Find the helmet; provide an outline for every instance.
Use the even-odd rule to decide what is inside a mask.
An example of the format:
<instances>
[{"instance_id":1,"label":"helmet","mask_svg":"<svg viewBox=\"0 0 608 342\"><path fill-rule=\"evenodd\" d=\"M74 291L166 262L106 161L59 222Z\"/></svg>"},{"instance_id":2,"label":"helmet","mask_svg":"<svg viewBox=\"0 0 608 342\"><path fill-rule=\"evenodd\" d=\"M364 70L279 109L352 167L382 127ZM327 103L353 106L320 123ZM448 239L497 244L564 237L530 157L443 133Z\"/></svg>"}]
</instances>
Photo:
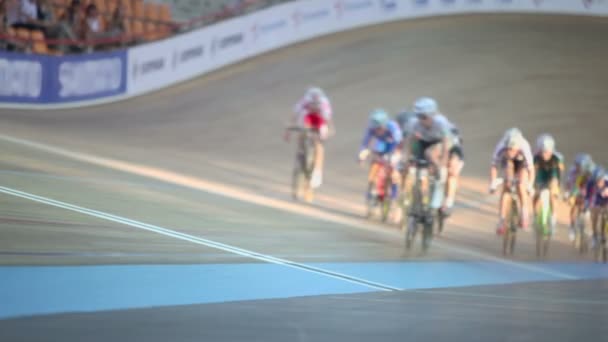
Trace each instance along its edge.
<instances>
[{"instance_id":1,"label":"helmet","mask_svg":"<svg viewBox=\"0 0 608 342\"><path fill-rule=\"evenodd\" d=\"M585 153L578 153L575 157L575 164L580 166L585 164L589 162L591 159L590 155L589 155Z\"/></svg>"},{"instance_id":2,"label":"helmet","mask_svg":"<svg viewBox=\"0 0 608 342\"><path fill-rule=\"evenodd\" d=\"M381 109L376 109L371 112L370 117L370 122L373 128L381 127L385 127L388 123L390 119L388 114L385 110Z\"/></svg>"},{"instance_id":3,"label":"helmet","mask_svg":"<svg viewBox=\"0 0 608 342\"><path fill-rule=\"evenodd\" d=\"M597 166L593 172L593 179L597 180L604 179L608 176L605 169L599 166Z\"/></svg>"},{"instance_id":4,"label":"helmet","mask_svg":"<svg viewBox=\"0 0 608 342\"><path fill-rule=\"evenodd\" d=\"M515 137L523 137L523 135L520 129L515 127L511 128L506 131L505 132L504 137L507 141L508 140Z\"/></svg>"},{"instance_id":5,"label":"helmet","mask_svg":"<svg viewBox=\"0 0 608 342\"><path fill-rule=\"evenodd\" d=\"M582 169L586 169L590 167L593 162L590 155L585 153L580 153L576 155L575 160L575 165L577 165Z\"/></svg>"},{"instance_id":6,"label":"helmet","mask_svg":"<svg viewBox=\"0 0 608 342\"><path fill-rule=\"evenodd\" d=\"M506 147L508 148L515 149L521 149L523 145L523 136L519 135L514 135L507 137L506 143Z\"/></svg>"},{"instance_id":7,"label":"helmet","mask_svg":"<svg viewBox=\"0 0 608 342\"><path fill-rule=\"evenodd\" d=\"M582 166L582 170L585 172L587 172L593 174L599 167L599 166L595 164L591 159L589 162Z\"/></svg>"},{"instance_id":8,"label":"helmet","mask_svg":"<svg viewBox=\"0 0 608 342\"><path fill-rule=\"evenodd\" d=\"M321 98L325 97L325 93L324 92L321 88L317 87L310 87L307 89L306 96L309 98L314 101L316 100L320 100Z\"/></svg>"},{"instance_id":9,"label":"helmet","mask_svg":"<svg viewBox=\"0 0 608 342\"><path fill-rule=\"evenodd\" d=\"M555 141L553 137L551 135L547 134L543 134L538 137L537 142L537 149L540 151L546 152L550 152L554 151L555 147Z\"/></svg>"},{"instance_id":10,"label":"helmet","mask_svg":"<svg viewBox=\"0 0 608 342\"><path fill-rule=\"evenodd\" d=\"M417 114L433 114L437 112L438 110L438 106L437 102L433 99L429 97L422 97L417 99L414 103L414 113Z\"/></svg>"}]
</instances>

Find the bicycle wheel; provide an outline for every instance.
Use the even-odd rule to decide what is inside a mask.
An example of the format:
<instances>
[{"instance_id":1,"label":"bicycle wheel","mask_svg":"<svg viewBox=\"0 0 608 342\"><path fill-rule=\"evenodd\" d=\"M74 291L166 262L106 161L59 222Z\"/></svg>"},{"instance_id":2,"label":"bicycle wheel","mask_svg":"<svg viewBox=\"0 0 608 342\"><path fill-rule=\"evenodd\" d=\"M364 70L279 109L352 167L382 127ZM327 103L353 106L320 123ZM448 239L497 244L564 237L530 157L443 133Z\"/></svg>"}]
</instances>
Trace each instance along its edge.
<instances>
[{"instance_id":1,"label":"bicycle wheel","mask_svg":"<svg viewBox=\"0 0 608 342\"><path fill-rule=\"evenodd\" d=\"M541 201L541 205L540 212L536 215L534 220L536 235L536 249L537 257L542 257L546 256L548 249L550 235L549 226L549 221L551 216L550 205L550 192L546 189L542 189L539 200Z\"/></svg>"},{"instance_id":2,"label":"bicycle wheel","mask_svg":"<svg viewBox=\"0 0 608 342\"><path fill-rule=\"evenodd\" d=\"M416 218L410 215L407 219L407 226L405 232L405 246L406 250L410 250L413 242L414 241L418 226Z\"/></svg>"},{"instance_id":3,"label":"bicycle wheel","mask_svg":"<svg viewBox=\"0 0 608 342\"><path fill-rule=\"evenodd\" d=\"M423 224L422 239L422 251L425 252L430 248L431 243L433 235L433 223L432 219L427 218Z\"/></svg>"},{"instance_id":4,"label":"bicycle wheel","mask_svg":"<svg viewBox=\"0 0 608 342\"><path fill-rule=\"evenodd\" d=\"M517 206L517 200L513 199L511 205L511 209L509 214L508 225L504 235L503 244L503 255L513 255L516 241L516 235L517 229L519 222L519 216Z\"/></svg>"},{"instance_id":5,"label":"bicycle wheel","mask_svg":"<svg viewBox=\"0 0 608 342\"><path fill-rule=\"evenodd\" d=\"M377 195L375 189L375 183L376 182L372 183L370 187L368 187L366 201L366 217L367 219L371 219L373 217L373 213L375 208L377 204Z\"/></svg>"},{"instance_id":6,"label":"bicycle wheel","mask_svg":"<svg viewBox=\"0 0 608 342\"><path fill-rule=\"evenodd\" d=\"M306 176L303 167L304 163L304 159L303 152L299 151L296 157L292 174L292 198L297 201L302 195L302 188L303 184L306 180Z\"/></svg>"},{"instance_id":7,"label":"bicycle wheel","mask_svg":"<svg viewBox=\"0 0 608 342\"><path fill-rule=\"evenodd\" d=\"M407 226L407 220L409 215L413 200L412 191L412 189L406 189L404 188L400 197L399 202L399 206L402 212L401 222L400 227L404 230Z\"/></svg>"},{"instance_id":8,"label":"bicycle wheel","mask_svg":"<svg viewBox=\"0 0 608 342\"><path fill-rule=\"evenodd\" d=\"M578 232L577 236L579 249L579 253L582 255L588 252L588 242L586 237L585 228L585 221L584 217L582 213L579 213L576 222Z\"/></svg>"},{"instance_id":9,"label":"bicycle wheel","mask_svg":"<svg viewBox=\"0 0 608 342\"><path fill-rule=\"evenodd\" d=\"M389 191L390 191L390 184L389 179L385 179L384 182L384 188L383 190L384 194L381 199L381 218L382 222L386 222L388 218L391 208L392 203Z\"/></svg>"},{"instance_id":10,"label":"bicycle wheel","mask_svg":"<svg viewBox=\"0 0 608 342\"><path fill-rule=\"evenodd\" d=\"M608 244L607 240L608 228L608 214L605 209L604 209L601 216L601 223L600 227L601 231L601 239L602 255L602 259L603 263L607 263L608 259Z\"/></svg>"},{"instance_id":11,"label":"bicycle wheel","mask_svg":"<svg viewBox=\"0 0 608 342\"><path fill-rule=\"evenodd\" d=\"M436 235L441 235L442 231L443 232L445 216L444 215L440 209L439 209L435 211L435 218L434 222L436 222Z\"/></svg>"}]
</instances>

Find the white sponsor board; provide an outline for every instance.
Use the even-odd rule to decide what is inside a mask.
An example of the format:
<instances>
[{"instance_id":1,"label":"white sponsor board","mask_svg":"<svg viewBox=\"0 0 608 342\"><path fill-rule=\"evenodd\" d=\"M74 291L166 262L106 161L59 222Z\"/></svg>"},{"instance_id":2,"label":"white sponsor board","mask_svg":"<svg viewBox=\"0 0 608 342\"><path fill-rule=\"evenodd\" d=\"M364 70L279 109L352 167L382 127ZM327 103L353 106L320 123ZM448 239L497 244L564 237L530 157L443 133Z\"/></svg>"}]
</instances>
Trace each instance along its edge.
<instances>
[{"instance_id":1,"label":"white sponsor board","mask_svg":"<svg viewBox=\"0 0 608 342\"><path fill-rule=\"evenodd\" d=\"M242 60L255 55L304 40L357 27L402 19L453 14L506 12L521 13L550 13L596 15L608 15L608 0L304 0L280 5L214 25L189 34L154 44L134 48L129 51L129 72L128 95L135 95L166 86ZM193 52L193 61L186 66L170 67L176 51L188 50L186 46L199 46L205 49L202 53ZM148 77L132 77L142 71L141 62L147 59L158 62L156 74ZM162 67L157 60L168 60Z\"/></svg>"},{"instance_id":2,"label":"white sponsor board","mask_svg":"<svg viewBox=\"0 0 608 342\"><path fill-rule=\"evenodd\" d=\"M11 96L27 98L36 98L41 95L42 85L42 64L38 61L20 60L16 61L0 58L0 96Z\"/></svg>"}]
</instances>

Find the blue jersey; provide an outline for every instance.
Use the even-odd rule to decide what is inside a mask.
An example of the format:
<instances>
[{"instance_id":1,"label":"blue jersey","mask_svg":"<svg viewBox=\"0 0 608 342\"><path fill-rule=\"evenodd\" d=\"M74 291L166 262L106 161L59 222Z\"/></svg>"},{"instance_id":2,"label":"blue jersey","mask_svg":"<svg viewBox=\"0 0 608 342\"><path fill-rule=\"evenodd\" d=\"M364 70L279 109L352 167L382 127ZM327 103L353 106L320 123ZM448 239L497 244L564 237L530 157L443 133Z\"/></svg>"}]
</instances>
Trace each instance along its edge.
<instances>
[{"instance_id":1,"label":"blue jersey","mask_svg":"<svg viewBox=\"0 0 608 342\"><path fill-rule=\"evenodd\" d=\"M390 120L387 125L387 129L381 135L377 135L375 129L371 125L366 129L363 141L361 145L361 150L369 148L373 151L380 154L385 154L392 153L401 142L403 138L401 129L396 121ZM369 146L369 145L373 138L373 146Z\"/></svg>"},{"instance_id":2,"label":"blue jersey","mask_svg":"<svg viewBox=\"0 0 608 342\"><path fill-rule=\"evenodd\" d=\"M586 196L586 200L587 204L596 207L602 207L608 205L608 196L603 195L608 193L608 179L605 180L603 186L598 187L597 183L597 179L593 179L589 180L587 184L586 191L587 189Z\"/></svg>"}]
</instances>

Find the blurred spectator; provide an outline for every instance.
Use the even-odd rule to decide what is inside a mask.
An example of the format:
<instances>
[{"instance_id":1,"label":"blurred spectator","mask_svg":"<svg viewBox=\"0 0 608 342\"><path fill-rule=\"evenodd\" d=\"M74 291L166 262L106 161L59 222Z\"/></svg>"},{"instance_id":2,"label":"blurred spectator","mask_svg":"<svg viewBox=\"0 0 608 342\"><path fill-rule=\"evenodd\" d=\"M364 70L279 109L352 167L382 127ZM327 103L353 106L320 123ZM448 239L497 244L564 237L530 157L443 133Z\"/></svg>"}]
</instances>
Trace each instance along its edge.
<instances>
[{"instance_id":1,"label":"blurred spectator","mask_svg":"<svg viewBox=\"0 0 608 342\"><path fill-rule=\"evenodd\" d=\"M60 30L60 26L56 19L50 0L37 0L37 14L38 24L43 28L43 32L46 38L54 38L58 36L58 31Z\"/></svg>"},{"instance_id":2,"label":"blurred spectator","mask_svg":"<svg viewBox=\"0 0 608 342\"><path fill-rule=\"evenodd\" d=\"M55 33L56 38L63 39L67 39L75 41L81 36L83 30L82 25L84 14L80 0L72 0L70 5L60 17L58 23L57 30ZM73 45L68 48L65 44L58 47L64 52L68 50L78 50L79 46Z\"/></svg>"},{"instance_id":3,"label":"blurred spectator","mask_svg":"<svg viewBox=\"0 0 608 342\"><path fill-rule=\"evenodd\" d=\"M126 37L129 33L129 29L127 25L127 19L125 16L125 11L122 3L119 3L111 17L108 23L105 35L107 37L115 38L120 37ZM125 39L119 41L115 44L110 44L113 46L124 46Z\"/></svg>"},{"instance_id":4,"label":"blurred spectator","mask_svg":"<svg viewBox=\"0 0 608 342\"><path fill-rule=\"evenodd\" d=\"M0 50L5 50L7 47L7 39L6 35L8 34L7 30L6 17L6 1L4 0L0 0Z\"/></svg>"},{"instance_id":5,"label":"blurred spectator","mask_svg":"<svg viewBox=\"0 0 608 342\"><path fill-rule=\"evenodd\" d=\"M85 14L82 25L83 31L82 37L87 43L87 50L92 51L94 47L94 40L105 37L103 33L104 33L102 20L97 9L96 5L91 3L86 7Z\"/></svg>"},{"instance_id":6,"label":"blurred spectator","mask_svg":"<svg viewBox=\"0 0 608 342\"><path fill-rule=\"evenodd\" d=\"M16 28L37 29L44 29L38 19L38 8L36 0L20 0L19 13L18 19L16 23L12 24L12 27Z\"/></svg>"},{"instance_id":7,"label":"blurred spectator","mask_svg":"<svg viewBox=\"0 0 608 342\"><path fill-rule=\"evenodd\" d=\"M11 27L16 24L19 20L20 6L19 0L4 0L5 20L5 24L7 27Z\"/></svg>"},{"instance_id":8,"label":"blurred spectator","mask_svg":"<svg viewBox=\"0 0 608 342\"><path fill-rule=\"evenodd\" d=\"M119 37L117 36L125 35L129 34L127 22L125 15L125 11L124 6L121 1L119 2L109 21L107 26L107 30L108 36Z\"/></svg>"},{"instance_id":9,"label":"blurred spectator","mask_svg":"<svg viewBox=\"0 0 608 342\"><path fill-rule=\"evenodd\" d=\"M50 0L37 0L37 18L40 24L44 26L50 26L56 23L56 20L52 5Z\"/></svg>"}]
</instances>

